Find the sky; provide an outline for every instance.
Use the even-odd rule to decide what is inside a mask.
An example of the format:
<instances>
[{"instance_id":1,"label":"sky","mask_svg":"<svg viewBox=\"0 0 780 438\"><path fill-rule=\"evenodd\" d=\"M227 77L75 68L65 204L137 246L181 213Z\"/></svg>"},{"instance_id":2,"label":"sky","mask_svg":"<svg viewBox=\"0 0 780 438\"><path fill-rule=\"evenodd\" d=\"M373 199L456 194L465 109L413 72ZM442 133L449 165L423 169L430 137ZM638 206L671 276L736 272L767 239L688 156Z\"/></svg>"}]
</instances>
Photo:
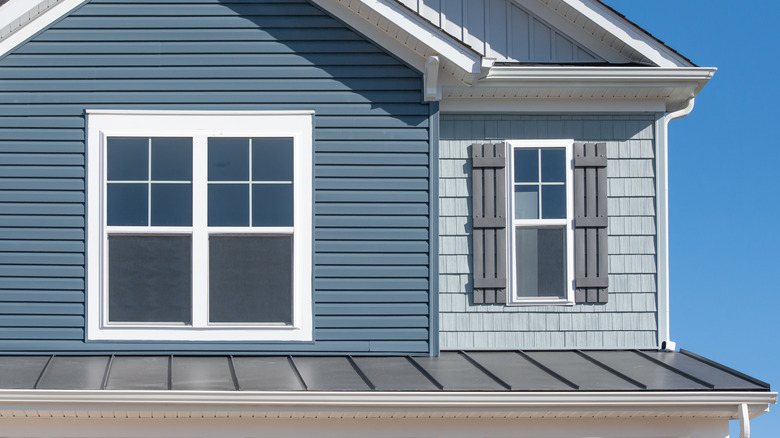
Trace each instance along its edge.
<instances>
[{"instance_id":1,"label":"sky","mask_svg":"<svg viewBox=\"0 0 780 438\"><path fill-rule=\"evenodd\" d=\"M671 339L681 348L697 353L769 383L776 393L780 387L780 285L777 280L780 268L780 140L776 133L780 121L776 107L780 102L780 87L776 78L780 65L777 46L780 42L780 2L765 0L754 2L736 2L732 0L603 0L610 6L702 67L718 67L718 72L698 96L693 113L669 124L669 190ZM758 438L780 436L780 407L773 405L771 412L751 421L751 436ZM739 437L736 421L731 423L731 437Z\"/></svg>"}]
</instances>

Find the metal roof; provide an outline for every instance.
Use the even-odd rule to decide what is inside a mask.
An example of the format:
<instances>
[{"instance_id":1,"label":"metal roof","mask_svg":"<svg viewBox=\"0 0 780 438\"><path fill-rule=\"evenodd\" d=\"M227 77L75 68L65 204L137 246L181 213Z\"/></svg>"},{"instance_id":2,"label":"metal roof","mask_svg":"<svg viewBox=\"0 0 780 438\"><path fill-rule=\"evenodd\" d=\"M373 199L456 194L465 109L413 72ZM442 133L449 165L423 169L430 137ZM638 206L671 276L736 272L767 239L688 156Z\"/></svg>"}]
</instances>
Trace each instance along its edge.
<instances>
[{"instance_id":1,"label":"metal roof","mask_svg":"<svg viewBox=\"0 0 780 438\"><path fill-rule=\"evenodd\" d=\"M672 352L629 350L589 351L569 350L565 351L529 351L445 352L436 357L392 356L211 356L145 355L141 356L109 355L77 356L0 356L0 389L81 390L266 391L501 391L520 392L625 391L770 391L768 384L686 351Z\"/></svg>"}]
</instances>

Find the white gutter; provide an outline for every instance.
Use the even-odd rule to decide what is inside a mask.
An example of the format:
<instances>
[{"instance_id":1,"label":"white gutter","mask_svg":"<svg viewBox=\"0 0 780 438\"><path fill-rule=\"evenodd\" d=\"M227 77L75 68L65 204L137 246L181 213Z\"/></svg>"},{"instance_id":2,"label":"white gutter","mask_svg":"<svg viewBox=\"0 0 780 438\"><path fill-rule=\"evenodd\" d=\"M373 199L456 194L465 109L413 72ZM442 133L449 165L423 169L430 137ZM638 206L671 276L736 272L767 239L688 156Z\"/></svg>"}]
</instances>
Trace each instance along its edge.
<instances>
[{"instance_id":1,"label":"white gutter","mask_svg":"<svg viewBox=\"0 0 780 438\"><path fill-rule=\"evenodd\" d=\"M323 410L345 408L360 410L373 408L398 410L403 408L426 409L446 408L444 412L475 412L487 409L505 408L518 413L524 409L549 411L558 409L569 410L598 409L604 408L614 414L617 408L632 410L648 410L668 408L711 409L720 410L729 417L736 419L742 406L750 409L749 415L755 417L768 409L768 405L777 403L777 393L740 391L662 392L647 391L641 392L451 392L447 391L427 392L340 392L300 391L270 392L244 391L123 391L101 390L0 390L0 412L11 410L63 410L110 409L158 409L162 410L201 409L225 410L255 408L294 408Z\"/></svg>"},{"instance_id":2,"label":"white gutter","mask_svg":"<svg viewBox=\"0 0 780 438\"><path fill-rule=\"evenodd\" d=\"M493 66L488 74L479 80L479 85L490 86L517 86L520 82L525 87L556 86L564 86L570 88L584 86L595 86L612 87L619 86L642 87L673 87L688 88L692 90L687 97L694 97L714 75L716 68L693 67L671 68L647 67L593 67L571 66Z\"/></svg>"}]
</instances>

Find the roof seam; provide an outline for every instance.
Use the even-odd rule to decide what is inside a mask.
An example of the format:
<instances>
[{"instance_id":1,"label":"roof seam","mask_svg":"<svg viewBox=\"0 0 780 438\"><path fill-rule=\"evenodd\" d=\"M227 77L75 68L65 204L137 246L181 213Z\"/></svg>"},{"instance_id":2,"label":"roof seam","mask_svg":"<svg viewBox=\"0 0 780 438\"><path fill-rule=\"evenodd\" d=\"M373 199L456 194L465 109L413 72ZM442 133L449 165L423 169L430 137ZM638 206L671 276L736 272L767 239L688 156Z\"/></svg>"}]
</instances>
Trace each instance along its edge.
<instances>
[{"instance_id":1,"label":"roof seam","mask_svg":"<svg viewBox=\"0 0 780 438\"><path fill-rule=\"evenodd\" d=\"M693 381L706 387L710 389L715 389L715 385L708 382L676 368L662 361L652 357L643 352L639 350L632 350L637 354L646 359L681 376Z\"/></svg>"}]
</instances>

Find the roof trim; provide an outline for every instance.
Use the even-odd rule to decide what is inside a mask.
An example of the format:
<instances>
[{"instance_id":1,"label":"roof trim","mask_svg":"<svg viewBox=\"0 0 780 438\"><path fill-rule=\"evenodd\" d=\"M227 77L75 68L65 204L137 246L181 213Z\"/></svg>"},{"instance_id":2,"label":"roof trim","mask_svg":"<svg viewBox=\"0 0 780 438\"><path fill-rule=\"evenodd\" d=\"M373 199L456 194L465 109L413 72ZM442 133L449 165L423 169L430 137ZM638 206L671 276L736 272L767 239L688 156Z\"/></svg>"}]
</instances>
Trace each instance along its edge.
<instances>
[{"instance_id":1,"label":"roof trim","mask_svg":"<svg viewBox=\"0 0 780 438\"><path fill-rule=\"evenodd\" d=\"M216 417L219 412L241 412L244 416L248 410L259 412L282 411L305 411L317 418L326 418L334 415L343 416L345 412L355 413L357 417L368 416L396 415L406 409L433 417L464 417L489 414L505 418L539 418L559 416L568 412L575 412L592 418L673 415L686 415L697 416L706 411L706 416L734 419L738 416L737 407L742 404L748 405L751 418L757 417L768 410L769 405L777 403L777 393L761 392L562 392L551 393L473 392L311 392L299 391L277 392L229 391L168 391L0 390L0 417L46 416L51 412L91 412L100 418L105 411L121 411L123 416L132 416L131 412L148 411L173 411L186 416L191 412L209 412Z\"/></svg>"},{"instance_id":2,"label":"roof trim","mask_svg":"<svg viewBox=\"0 0 780 438\"><path fill-rule=\"evenodd\" d=\"M4 37L0 35L0 58L36 34L84 3L89 0L61 0L53 6L43 12L30 17L26 22L19 22L26 14L31 14L43 4L48 2L42 1L32 5L23 1L15 2L11 1L0 6L0 9L3 13L4 19L0 24L4 29L17 23L17 21L21 27ZM26 7L20 7L23 3Z\"/></svg>"},{"instance_id":3,"label":"roof trim","mask_svg":"<svg viewBox=\"0 0 780 438\"><path fill-rule=\"evenodd\" d=\"M673 111L685 107L690 99L694 98L716 72L716 68L686 67L667 68L663 67L600 67L578 66L493 66L484 77L471 87L454 86L445 86L443 95L445 103L448 98L481 98L564 99L581 99L586 103L593 99L633 100L635 104L640 101L664 101L665 111Z\"/></svg>"},{"instance_id":4,"label":"roof trim","mask_svg":"<svg viewBox=\"0 0 780 438\"><path fill-rule=\"evenodd\" d=\"M455 74L460 79L468 76L467 82L480 72L481 55L401 4L393 0L311 0L316 4L372 40L398 56L414 68L421 72L425 71L425 63L430 56L439 55L443 61L442 68Z\"/></svg>"},{"instance_id":5,"label":"roof trim","mask_svg":"<svg viewBox=\"0 0 780 438\"><path fill-rule=\"evenodd\" d=\"M643 29L598 0L559 0L622 42L638 52L660 67L696 67L691 61L678 53ZM549 5L550 0L542 0Z\"/></svg>"}]
</instances>

